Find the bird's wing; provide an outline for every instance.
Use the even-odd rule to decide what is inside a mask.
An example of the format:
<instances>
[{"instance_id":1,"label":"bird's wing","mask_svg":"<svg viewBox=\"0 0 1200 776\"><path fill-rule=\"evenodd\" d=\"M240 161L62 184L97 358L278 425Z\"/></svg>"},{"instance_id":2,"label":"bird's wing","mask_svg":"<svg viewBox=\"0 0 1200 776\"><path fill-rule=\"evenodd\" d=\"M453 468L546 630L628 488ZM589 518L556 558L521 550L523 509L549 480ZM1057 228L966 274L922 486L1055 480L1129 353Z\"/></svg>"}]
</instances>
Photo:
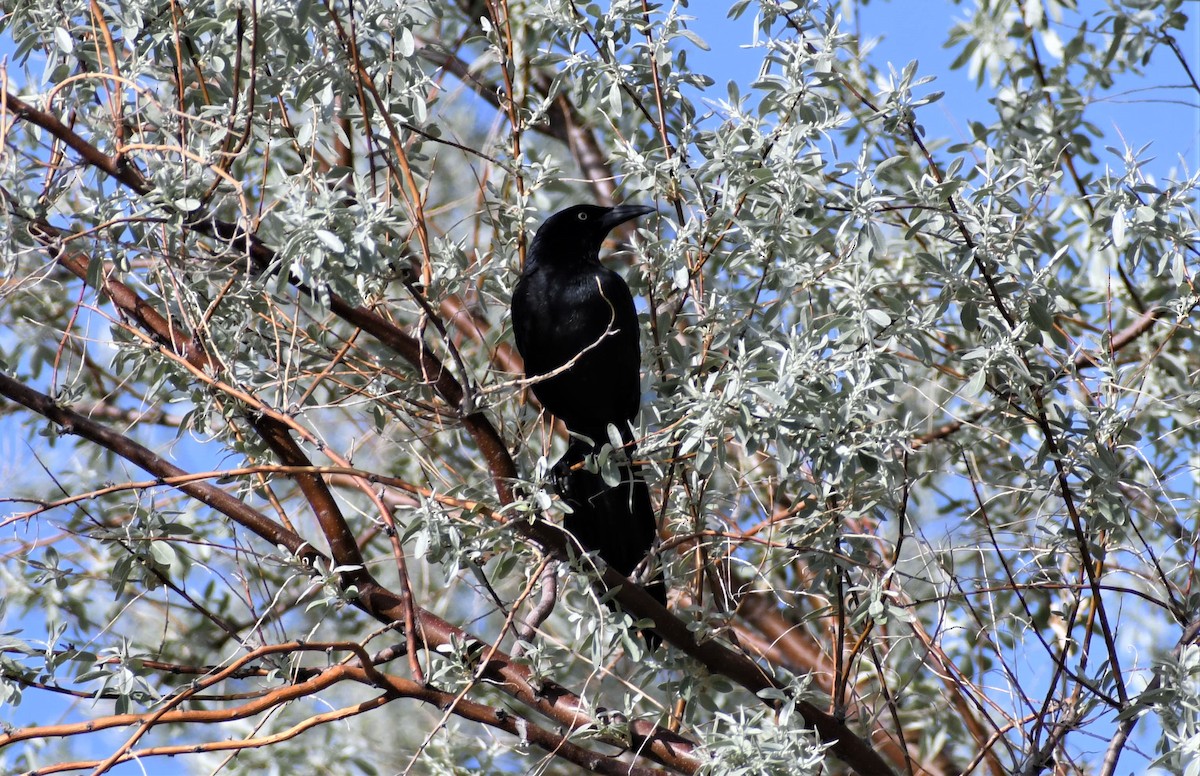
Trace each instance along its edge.
<instances>
[{"instance_id":1,"label":"bird's wing","mask_svg":"<svg viewBox=\"0 0 1200 776\"><path fill-rule=\"evenodd\" d=\"M614 390L620 398L621 414L631 420L636 417L640 405L641 365L640 332L634 300L627 284L616 272L606 269L601 276L601 289L604 299L612 306L612 326L617 332L608 344L606 356L612 361L612 374L618 382L613 385Z\"/></svg>"}]
</instances>

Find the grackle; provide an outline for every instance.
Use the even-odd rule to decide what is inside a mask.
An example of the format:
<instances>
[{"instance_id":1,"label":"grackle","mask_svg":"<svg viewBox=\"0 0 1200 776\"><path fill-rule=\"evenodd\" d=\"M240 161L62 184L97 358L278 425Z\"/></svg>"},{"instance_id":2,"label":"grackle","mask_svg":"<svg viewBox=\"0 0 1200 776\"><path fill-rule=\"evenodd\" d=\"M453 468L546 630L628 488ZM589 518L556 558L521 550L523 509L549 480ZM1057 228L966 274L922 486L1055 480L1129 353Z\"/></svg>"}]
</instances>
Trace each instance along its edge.
<instances>
[{"instance_id":1,"label":"grackle","mask_svg":"<svg viewBox=\"0 0 1200 776\"><path fill-rule=\"evenodd\" d=\"M647 486L633 460L634 442L631 425L640 407L640 345L636 311L630 290L620 275L600 264L599 249L608 234L615 226L655 211L645 206L605 207L577 205L553 214L540 226L528 250L527 261L512 297L512 318L516 342L529 378L538 378L531 388L545 409L562 421L574 437L554 468L556 490L571 510L563 524L585 549L596 552L620 573L629 576L647 555L656 534L656 521ZM616 468L621 482L610 486L587 460L609 442L609 424L618 428L624 450ZM666 605L665 584L660 570L646 586L647 592ZM643 635L652 650L659 644L658 635L646 631Z\"/></svg>"}]
</instances>

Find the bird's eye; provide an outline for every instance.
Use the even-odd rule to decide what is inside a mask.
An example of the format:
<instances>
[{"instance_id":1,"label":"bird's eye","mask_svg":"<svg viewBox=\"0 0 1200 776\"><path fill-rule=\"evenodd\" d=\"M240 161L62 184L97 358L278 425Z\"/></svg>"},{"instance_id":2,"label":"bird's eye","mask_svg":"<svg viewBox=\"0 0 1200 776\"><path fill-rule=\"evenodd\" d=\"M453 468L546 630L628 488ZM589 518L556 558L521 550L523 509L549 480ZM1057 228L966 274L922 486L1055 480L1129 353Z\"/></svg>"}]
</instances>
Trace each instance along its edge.
<instances>
[{"instance_id":1,"label":"bird's eye","mask_svg":"<svg viewBox=\"0 0 1200 776\"><path fill-rule=\"evenodd\" d=\"M585 212L580 212L578 215L578 219L581 221L586 221L588 218L588 214Z\"/></svg>"}]
</instances>

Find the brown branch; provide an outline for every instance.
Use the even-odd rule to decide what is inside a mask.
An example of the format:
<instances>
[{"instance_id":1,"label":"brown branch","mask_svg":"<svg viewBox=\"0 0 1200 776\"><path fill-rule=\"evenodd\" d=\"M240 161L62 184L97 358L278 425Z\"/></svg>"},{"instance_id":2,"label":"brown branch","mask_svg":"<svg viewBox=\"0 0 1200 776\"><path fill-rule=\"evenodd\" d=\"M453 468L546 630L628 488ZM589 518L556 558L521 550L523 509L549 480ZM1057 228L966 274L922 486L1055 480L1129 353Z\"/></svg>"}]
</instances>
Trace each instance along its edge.
<instances>
[{"instance_id":1,"label":"brown branch","mask_svg":"<svg viewBox=\"0 0 1200 776\"><path fill-rule=\"evenodd\" d=\"M72 433L107 448L156 476L183 478L174 487L224 514L272 544L282 546L315 568L319 563L328 567L331 562L308 542L217 487L189 478L187 473L142 446L66 408L59 407L49 398L0 372L0 393L57 423L63 433ZM528 668L517 665L499 649L480 676L509 695L571 729L595 724L586 701L559 685L532 676ZM641 719L631 723L630 730L643 754L680 770L694 770L700 765L692 742ZM352 582L359 587L359 595L352 603L385 625L404 620L405 606L403 599L382 586L365 570L355 573ZM421 642L430 648L457 643L481 643L477 639L430 612L417 607ZM557 534L559 549L564 546L556 528L543 524L540 529L553 536ZM625 588L637 587L626 580ZM612 739L608 742L621 745L621 741ZM675 620L685 632L687 626ZM611 570L616 579L624 579Z\"/></svg>"},{"instance_id":2,"label":"brown branch","mask_svg":"<svg viewBox=\"0 0 1200 776\"><path fill-rule=\"evenodd\" d=\"M32 389L6 374L0 373L0 394L42 415L58 425L61 433L78 435L111 451L152 474L169 477L183 477L188 473L143 446L65 407L59 406L48 396ZM318 557L316 551L297 535L221 489L203 482L187 481L176 486L180 491L226 515L273 545L282 545L294 553L311 560Z\"/></svg>"},{"instance_id":3,"label":"brown branch","mask_svg":"<svg viewBox=\"0 0 1200 776\"><path fill-rule=\"evenodd\" d=\"M359 704L312 716L285 730L272 735L252 738L150 747L134 751L122 751L104 761L95 760L60 763L30 772L29 776L68 772L88 768L103 769L119 763L159 756L171 757L202 752L234 751L269 746L289 740L318 725L365 713L381 707L399 698L411 698L442 708L448 708L453 700L451 694L405 679L385 675L384 683L387 693ZM663 770L622 762L619 758L594 752L569 741L567 737L498 709L470 701L460 700L452 706L456 716L504 731L547 752L596 773L613 775L651 776L664 774ZM362 669L348 666L339 666L325 672L341 679L367 682L367 675ZM187 717L174 722L197 722L195 715L205 712L177 712ZM46 727L30 729L44 733Z\"/></svg>"},{"instance_id":4,"label":"brown branch","mask_svg":"<svg viewBox=\"0 0 1200 776\"><path fill-rule=\"evenodd\" d=\"M0 737L0 746L31 739L62 738L137 724L140 729L106 759L81 763L61 763L36 771L47 774L94 767L99 774L118 763L149 756L168 756L206 751L237 750L282 742L318 724L371 710L402 696L417 699L463 718L500 729L596 773L651 775L662 771L621 761L616 757L596 753L568 741L566 737L531 722L417 682L379 672L356 642L290 642L260 647L184 689L154 711L138 714L119 714L72 724L26 727ZM162 724L212 724L247 718L328 688L343 681L353 681L386 690L387 694L358 705L312 717L282 733L255 739L166 746L133 751L132 746L153 727ZM176 710L180 704L195 697L201 690L234 677L244 676L247 664L275 654L289 654L301 651L325 653L335 650L349 650L358 659L358 665L343 663L317 672L312 678L297 684L286 685L235 708Z\"/></svg>"},{"instance_id":5,"label":"brown branch","mask_svg":"<svg viewBox=\"0 0 1200 776\"><path fill-rule=\"evenodd\" d=\"M292 727L274 735L233 741L224 740L198 744L172 745L148 748L125 753L112 762L95 760L59 763L28 772L22 776L47 776L51 774L75 771L86 768L104 768L124 762L156 756L172 757L200 752L237 751L274 745L291 739L316 726L362 714L380 707L394 700L389 693L355 705L312 716Z\"/></svg>"},{"instance_id":6,"label":"brown branch","mask_svg":"<svg viewBox=\"0 0 1200 776\"><path fill-rule=\"evenodd\" d=\"M0 109L10 110L21 119L44 129L77 153L89 164L106 173L139 194L148 194L152 187L138 171L122 157L110 156L88 142L59 120L54 114L37 109L8 92L4 92Z\"/></svg>"},{"instance_id":7,"label":"brown branch","mask_svg":"<svg viewBox=\"0 0 1200 776\"><path fill-rule=\"evenodd\" d=\"M387 676L388 687L395 694L420 700L469 720L503 730L550 753L597 773L619 776L626 774L634 776L650 776L664 773L660 770L622 761L617 758L593 752L569 741L567 736L552 732L545 728L497 709L464 699L458 699L455 695L392 676ZM359 669L350 668L352 674ZM689 772L694 770L676 767Z\"/></svg>"},{"instance_id":8,"label":"brown branch","mask_svg":"<svg viewBox=\"0 0 1200 776\"><path fill-rule=\"evenodd\" d=\"M260 647L242 656L218 672L195 681L180 693L167 700L164 707L152 712L115 714L80 722L55 725L39 725L21 728L0 736L0 747L35 738L64 738L92 732L137 724L165 724L181 722L219 723L246 718L299 698L322 691L345 679L345 666L337 666L326 670L303 682L283 686L249 702L233 708L222 709L172 710L174 706L201 690L238 675L247 664L268 655L301 651L324 651L328 648L348 649L347 643L334 644L289 642Z\"/></svg>"},{"instance_id":9,"label":"brown branch","mask_svg":"<svg viewBox=\"0 0 1200 776\"><path fill-rule=\"evenodd\" d=\"M300 471L290 476L297 482L306 501L310 504L329 545L334 564L340 567L365 568L365 561L359 549L354 536L326 483L319 475ZM285 466L311 468L311 462L285 428L268 418L251 416L248 420ZM354 571L347 571L350 576L354 576Z\"/></svg>"},{"instance_id":10,"label":"brown branch","mask_svg":"<svg viewBox=\"0 0 1200 776\"><path fill-rule=\"evenodd\" d=\"M531 642L537 630L552 612L557 599L557 562L544 563L541 569L538 581L542 592L537 604L533 607L522 621L518 623L515 630L517 638L522 641ZM513 656L518 659L524 652L522 645L518 644L513 651Z\"/></svg>"}]
</instances>

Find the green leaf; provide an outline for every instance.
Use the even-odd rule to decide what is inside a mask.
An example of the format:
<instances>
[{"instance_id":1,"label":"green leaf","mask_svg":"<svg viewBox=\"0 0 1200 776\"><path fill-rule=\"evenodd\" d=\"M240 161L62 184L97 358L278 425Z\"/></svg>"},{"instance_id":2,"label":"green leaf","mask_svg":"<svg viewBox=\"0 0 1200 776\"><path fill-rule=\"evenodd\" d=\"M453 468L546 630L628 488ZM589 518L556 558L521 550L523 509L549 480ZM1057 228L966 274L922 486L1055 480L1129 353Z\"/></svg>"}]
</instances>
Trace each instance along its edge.
<instances>
[{"instance_id":1,"label":"green leaf","mask_svg":"<svg viewBox=\"0 0 1200 776\"><path fill-rule=\"evenodd\" d=\"M64 27L55 27L53 34L56 46L65 54L71 54L74 50L74 42L69 32Z\"/></svg>"},{"instance_id":2,"label":"green leaf","mask_svg":"<svg viewBox=\"0 0 1200 776\"><path fill-rule=\"evenodd\" d=\"M322 229L316 229L315 234L319 241L331 251L340 254L345 252L345 245L339 236L329 231Z\"/></svg>"},{"instance_id":3,"label":"green leaf","mask_svg":"<svg viewBox=\"0 0 1200 776\"><path fill-rule=\"evenodd\" d=\"M977 370L971 377L963 389L963 393L969 396L977 396L982 394L986 385L987 373L983 370Z\"/></svg>"}]
</instances>

